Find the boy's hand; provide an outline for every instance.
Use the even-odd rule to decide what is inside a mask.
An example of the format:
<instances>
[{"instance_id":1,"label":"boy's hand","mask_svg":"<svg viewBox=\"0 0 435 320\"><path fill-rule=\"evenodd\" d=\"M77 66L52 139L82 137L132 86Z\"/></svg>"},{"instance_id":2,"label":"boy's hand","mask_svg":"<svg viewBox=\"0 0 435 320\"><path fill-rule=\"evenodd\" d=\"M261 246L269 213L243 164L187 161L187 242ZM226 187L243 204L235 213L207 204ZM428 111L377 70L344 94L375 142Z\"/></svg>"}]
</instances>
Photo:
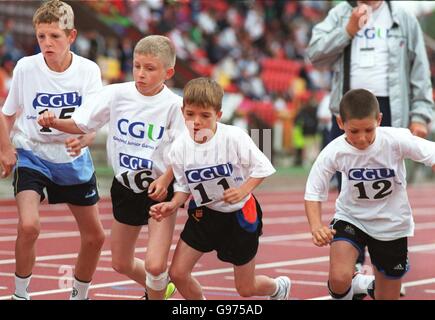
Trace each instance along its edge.
<instances>
[{"instance_id":1,"label":"boy's hand","mask_svg":"<svg viewBox=\"0 0 435 320\"><path fill-rule=\"evenodd\" d=\"M2 168L1 173L1 177L3 178L8 177L16 163L17 159L16 155L16 151L14 147L9 147L5 150L0 150L0 167Z\"/></svg>"},{"instance_id":2,"label":"boy's hand","mask_svg":"<svg viewBox=\"0 0 435 320\"><path fill-rule=\"evenodd\" d=\"M233 204L241 201L241 200L248 194L239 188L228 188L230 189L226 189L223 194L223 200L228 203Z\"/></svg>"},{"instance_id":3,"label":"boy's hand","mask_svg":"<svg viewBox=\"0 0 435 320\"><path fill-rule=\"evenodd\" d=\"M81 151L82 148L86 146L83 146L80 138L74 137L70 137L65 140L65 145L70 156L76 156L80 155Z\"/></svg>"},{"instance_id":4,"label":"boy's hand","mask_svg":"<svg viewBox=\"0 0 435 320\"><path fill-rule=\"evenodd\" d=\"M56 115L52 112L48 111L45 111L39 116L37 121L39 125L40 125L43 127L52 127L56 125L56 121L57 121Z\"/></svg>"},{"instance_id":5,"label":"boy's hand","mask_svg":"<svg viewBox=\"0 0 435 320\"><path fill-rule=\"evenodd\" d=\"M167 190L168 186L163 179L158 178L151 183L148 188L148 195L151 199L159 202L164 200L167 196L168 192Z\"/></svg>"},{"instance_id":6,"label":"boy's hand","mask_svg":"<svg viewBox=\"0 0 435 320\"><path fill-rule=\"evenodd\" d=\"M334 235L336 234L336 230L332 229L329 228L325 226L322 226L318 228L313 230L312 231L312 237L313 243L317 246L321 247L330 244L333 239Z\"/></svg>"},{"instance_id":7,"label":"boy's hand","mask_svg":"<svg viewBox=\"0 0 435 320\"><path fill-rule=\"evenodd\" d=\"M173 214L177 209L177 205L172 202L163 202L153 205L150 209L150 213L149 213L152 218L159 222L165 218Z\"/></svg>"}]
</instances>

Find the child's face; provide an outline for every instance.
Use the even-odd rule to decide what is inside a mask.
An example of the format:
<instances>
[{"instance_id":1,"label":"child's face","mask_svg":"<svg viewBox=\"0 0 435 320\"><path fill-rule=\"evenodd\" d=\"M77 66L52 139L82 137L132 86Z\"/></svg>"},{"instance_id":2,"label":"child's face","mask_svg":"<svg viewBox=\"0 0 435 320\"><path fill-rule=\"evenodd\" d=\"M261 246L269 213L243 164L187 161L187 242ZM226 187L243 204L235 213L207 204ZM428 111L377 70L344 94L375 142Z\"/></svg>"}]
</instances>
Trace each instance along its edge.
<instances>
[{"instance_id":1,"label":"child's face","mask_svg":"<svg viewBox=\"0 0 435 320\"><path fill-rule=\"evenodd\" d=\"M210 107L205 108L201 106L189 105L184 105L182 109L185 120L186 125L189 130L191 136L194 141L198 143L204 143L210 140L213 136L216 131L217 123L220 119L222 115L222 112L216 112L214 108Z\"/></svg>"},{"instance_id":2,"label":"child's face","mask_svg":"<svg viewBox=\"0 0 435 320\"><path fill-rule=\"evenodd\" d=\"M155 95L161 91L163 87L164 81L169 79L173 76L174 72L174 68L166 68L163 63L158 57L151 55L135 54L133 61L133 76L137 90L144 96L151 96Z\"/></svg>"},{"instance_id":3,"label":"child's face","mask_svg":"<svg viewBox=\"0 0 435 320\"><path fill-rule=\"evenodd\" d=\"M356 148L360 150L364 150L370 146L374 142L376 135L376 128L381 124L382 114L379 114L378 118L369 117L361 119L349 119L344 122L342 121L341 117L337 116L337 122L340 128L345 131L346 137L346 141Z\"/></svg>"},{"instance_id":4,"label":"child's face","mask_svg":"<svg viewBox=\"0 0 435 320\"><path fill-rule=\"evenodd\" d=\"M70 46L75 40L77 33L78 32L74 29L67 35L64 29L60 28L59 22L55 22L51 23L40 23L35 26L35 30L38 43L42 53L46 62L49 66L61 64L68 57L70 50Z\"/></svg>"}]
</instances>

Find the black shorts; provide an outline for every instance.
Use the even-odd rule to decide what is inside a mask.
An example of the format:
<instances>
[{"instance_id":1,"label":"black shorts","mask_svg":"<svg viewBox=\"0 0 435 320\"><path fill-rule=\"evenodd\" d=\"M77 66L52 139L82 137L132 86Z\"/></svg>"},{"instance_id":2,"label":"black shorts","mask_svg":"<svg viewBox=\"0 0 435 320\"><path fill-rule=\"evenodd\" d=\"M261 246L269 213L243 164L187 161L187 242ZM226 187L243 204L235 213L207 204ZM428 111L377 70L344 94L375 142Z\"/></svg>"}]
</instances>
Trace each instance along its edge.
<instances>
[{"instance_id":1,"label":"black shorts","mask_svg":"<svg viewBox=\"0 0 435 320\"><path fill-rule=\"evenodd\" d=\"M201 252L210 252L216 249L219 260L238 266L246 264L254 258L257 252L259 243L259 238L262 233L262 211L260 206L256 199L252 196L241 210L233 212L221 212L213 210L203 206L198 208L193 201L190 202L188 212L189 217L180 236L183 241L191 247Z\"/></svg>"},{"instance_id":2,"label":"black shorts","mask_svg":"<svg viewBox=\"0 0 435 320\"><path fill-rule=\"evenodd\" d=\"M118 222L133 226L140 226L148 224L149 214L150 207L158 202L148 197L148 189L140 193L136 193L124 186L114 178L112 183L111 190L110 189L114 217ZM168 189L168 197L163 201L170 201L172 198L174 193L173 188L173 184L171 184Z\"/></svg>"},{"instance_id":3,"label":"black shorts","mask_svg":"<svg viewBox=\"0 0 435 320\"><path fill-rule=\"evenodd\" d=\"M353 245L358 250L361 255L364 251L367 245L372 264L376 267L378 271L383 273L387 278L398 279L404 276L409 269L409 265L407 253L408 252L407 237L400 238L390 241L381 241L373 238L352 224L342 220L333 219L331 223L331 227L336 230L333 241L347 241Z\"/></svg>"},{"instance_id":4,"label":"black shorts","mask_svg":"<svg viewBox=\"0 0 435 320\"><path fill-rule=\"evenodd\" d=\"M24 167L17 167L14 172L13 186L15 197L20 191L31 190L36 191L41 197L41 201L45 200L44 188L46 188L49 204L66 203L79 206L90 206L96 204L99 199L98 191L95 173L94 173L89 181L83 184L71 185L59 185L54 183L41 173L32 169Z\"/></svg>"}]
</instances>

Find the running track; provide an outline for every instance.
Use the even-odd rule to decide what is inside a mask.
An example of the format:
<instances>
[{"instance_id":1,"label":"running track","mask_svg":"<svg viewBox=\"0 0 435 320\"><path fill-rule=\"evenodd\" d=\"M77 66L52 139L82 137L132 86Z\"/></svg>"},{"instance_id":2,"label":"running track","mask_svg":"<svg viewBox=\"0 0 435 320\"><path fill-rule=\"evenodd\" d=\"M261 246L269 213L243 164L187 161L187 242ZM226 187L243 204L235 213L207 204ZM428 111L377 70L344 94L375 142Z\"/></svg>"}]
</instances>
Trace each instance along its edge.
<instances>
[{"instance_id":1,"label":"running track","mask_svg":"<svg viewBox=\"0 0 435 320\"><path fill-rule=\"evenodd\" d=\"M264 228L257 259L257 273L262 273L270 276L287 275L292 279L291 299L329 299L325 285L328 273L328 248L317 248L312 243L303 209L303 191L280 191L272 192L262 191L255 194L262 204ZM79 242L79 237L72 217L63 205L49 206L44 203L41 207L41 232L37 245L37 260L31 284L32 299L67 299L69 295L72 271ZM435 299L435 186L428 184L408 187L411 204L413 208L416 225L415 237L409 240L409 253L411 268L403 280L408 294L402 299L418 299L431 300ZM112 219L110 199L102 199L99 204L101 217L107 236L99 264L91 286L90 297L95 300L108 299L139 299L143 294L143 289L132 281L112 270L109 235ZM9 300L13 289L14 259L14 243L16 236L16 208L13 200L1 200L0 205L0 300ZM203 257L194 271L197 278L203 286L207 299L240 299L234 288L231 266L217 260L213 252ZM332 218L334 201L336 194L332 193L328 202L323 204L325 224ZM144 227L137 245L137 257L144 257L147 240L147 233ZM178 215L171 255L186 218L185 210ZM178 292L173 298L180 299Z\"/></svg>"}]
</instances>

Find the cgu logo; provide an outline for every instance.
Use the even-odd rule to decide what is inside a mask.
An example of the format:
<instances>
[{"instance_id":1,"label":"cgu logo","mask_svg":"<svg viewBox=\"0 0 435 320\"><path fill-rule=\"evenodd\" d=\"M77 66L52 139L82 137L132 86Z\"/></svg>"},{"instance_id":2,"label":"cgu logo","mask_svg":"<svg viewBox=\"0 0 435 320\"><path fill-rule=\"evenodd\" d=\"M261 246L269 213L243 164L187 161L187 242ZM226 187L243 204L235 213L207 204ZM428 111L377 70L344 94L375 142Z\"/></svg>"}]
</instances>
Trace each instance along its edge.
<instances>
[{"instance_id":1,"label":"cgu logo","mask_svg":"<svg viewBox=\"0 0 435 320\"><path fill-rule=\"evenodd\" d=\"M154 131L155 125L150 123L146 124L142 122L130 122L126 119L122 119L118 121L118 128L119 132L123 135L130 135L135 138L143 139L145 137L145 133L147 133L147 137L152 141L155 141L161 139L165 130L164 127L160 126L160 130L156 137Z\"/></svg>"},{"instance_id":2,"label":"cgu logo","mask_svg":"<svg viewBox=\"0 0 435 320\"><path fill-rule=\"evenodd\" d=\"M371 181L390 178L395 177L395 173L393 169L385 168L374 169L360 168L355 168L357 169L353 169L349 170L349 180L364 181Z\"/></svg>"},{"instance_id":3,"label":"cgu logo","mask_svg":"<svg viewBox=\"0 0 435 320\"><path fill-rule=\"evenodd\" d=\"M76 92L67 92L69 93L56 94L42 93L38 93L32 103L34 108L38 107L57 108L65 107L70 106L80 106L82 102L82 97Z\"/></svg>"},{"instance_id":4,"label":"cgu logo","mask_svg":"<svg viewBox=\"0 0 435 320\"><path fill-rule=\"evenodd\" d=\"M204 168L200 169L189 170L185 172L185 174L189 183L196 183L204 181L212 180L219 177L230 177L233 171L233 167L231 163L226 163L228 164L223 164L211 167Z\"/></svg>"},{"instance_id":5,"label":"cgu logo","mask_svg":"<svg viewBox=\"0 0 435 320\"><path fill-rule=\"evenodd\" d=\"M123 167L134 170L147 169L153 170L152 169L153 165L153 161L147 159L143 159L138 157L132 156L126 154L120 153L119 158L120 156L120 166Z\"/></svg>"}]
</instances>

